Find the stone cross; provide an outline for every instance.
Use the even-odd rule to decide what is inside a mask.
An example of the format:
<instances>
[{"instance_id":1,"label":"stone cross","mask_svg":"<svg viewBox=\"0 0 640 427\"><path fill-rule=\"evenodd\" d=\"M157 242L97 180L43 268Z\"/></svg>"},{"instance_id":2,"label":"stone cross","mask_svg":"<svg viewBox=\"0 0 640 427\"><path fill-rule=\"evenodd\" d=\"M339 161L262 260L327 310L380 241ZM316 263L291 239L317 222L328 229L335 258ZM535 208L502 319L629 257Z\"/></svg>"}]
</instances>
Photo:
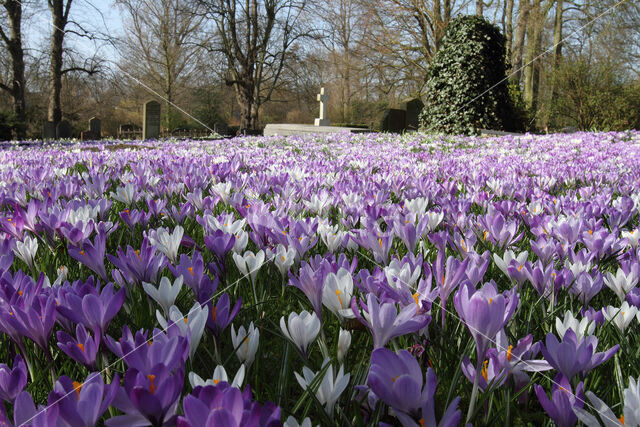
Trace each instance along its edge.
<instances>
[{"instance_id":1,"label":"stone cross","mask_svg":"<svg viewBox=\"0 0 640 427\"><path fill-rule=\"evenodd\" d=\"M322 87L319 94L317 96L317 100L320 104L319 111L319 118L315 118L314 125L317 126L330 126L330 121L326 117L326 103L329 98L325 93L325 89L326 88Z\"/></svg>"}]
</instances>

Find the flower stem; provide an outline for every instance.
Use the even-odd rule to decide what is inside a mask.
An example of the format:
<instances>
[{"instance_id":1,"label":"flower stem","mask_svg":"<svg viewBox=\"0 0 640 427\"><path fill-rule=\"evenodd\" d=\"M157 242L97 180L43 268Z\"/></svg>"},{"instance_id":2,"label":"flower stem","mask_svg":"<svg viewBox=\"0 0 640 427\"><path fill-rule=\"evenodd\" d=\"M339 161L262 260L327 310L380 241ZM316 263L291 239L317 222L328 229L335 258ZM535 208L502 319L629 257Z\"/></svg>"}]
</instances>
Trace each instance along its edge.
<instances>
[{"instance_id":1,"label":"flower stem","mask_svg":"<svg viewBox=\"0 0 640 427\"><path fill-rule=\"evenodd\" d=\"M466 418L465 425L469 423L473 413L474 413L475 405L477 397L479 385L479 377L481 370L482 361L479 357L476 367L474 380L471 398Z\"/></svg>"}]
</instances>

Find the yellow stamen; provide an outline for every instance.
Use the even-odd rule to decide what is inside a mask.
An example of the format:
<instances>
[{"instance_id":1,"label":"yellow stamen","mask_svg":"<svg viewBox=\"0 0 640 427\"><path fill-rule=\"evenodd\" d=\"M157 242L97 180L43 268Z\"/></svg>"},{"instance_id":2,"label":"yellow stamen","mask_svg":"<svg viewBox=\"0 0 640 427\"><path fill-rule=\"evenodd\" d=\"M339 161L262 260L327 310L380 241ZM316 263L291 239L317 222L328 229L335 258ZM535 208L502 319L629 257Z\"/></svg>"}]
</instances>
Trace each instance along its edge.
<instances>
[{"instance_id":1,"label":"yellow stamen","mask_svg":"<svg viewBox=\"0 0 640 427\"><path fill-rule=\"evenodd\" d=\"M511 361L512 357L512 352L513 346L511 345L510 344L507 350L507 360L510 361Z\"/></svg>"},{"instance_id":2,"label":"yellow stamen","mask_svg":"<svg viewBox=\"0 0 640 427\"><path fill-rule=\"evenodd\" d=\"M487 239L488 231L485 231L483 235L483 239L486 241Z\"/></svg>"},{"instance_id":3,"label":"yellow stamen","mask_svg":"<svg viewBox=\"0 0 640 427\"><path fill-rule=\"evenodd\" d=\"M488 374L487 372L488 360L485 360L483 363L483 368L482 366L481 374L485 381L488 381Z\"/></svg>"},{"instance_id":4,"label":"yellow stamen","mask_svg":"<svg viewBox=\"0 0 640 427\"><path fill-rule=\"evenodd\" d=\"M425 423L424 417L423 419L422 417L419 421L420 426L423 427L424 427Z\"/></svg>"},{"instance_id":5,"label":"yellow stamen","mask_svg":"<svg viewBox=\"0 0 640 427\"><path fill-rule=\"evenodd\" d=\"M591 230L590 229L588 233L590 234L588 235L591 235L593 234L593 231Z\"/></svg>"},{"instance_id":6,"label":"yellow stamen","mask_svg":"<svg viewBox=\"0 0 640 427\"><path fill-rule=\"evenodd\" d=\"M81 249L80 254L83 256L85 256L85 252L82 250Z\"/></svg>"},{"instance_id":7,"label":"yellow stamen","mask_svg":"<svg viewBox=\"0 0 640 427\"><path fill-rule=\"evenodd\" d=\"M154 395L156 388L154 384L155 376L156 375L150 374L146 376L148 378L150 382L150 386L149 389L152 395Z\"/></svg>"},{"instance_id":8,"label":"yellow stamen","mask_svg":"<svg viewBox=\"0 0 640 427\"><path fill-rule=\"evenodd\" d=\"M520 265L518 269L519 273L521 271L524 265Z\"/></svg>"},{"instance_id":9,"label":"yellow stamen","mask_svg":"<svg viewBox=\"0 0 640 427\"><path fill-rule=\"evenodd\" d=\"M625 425L625 421L624 416L625 415L621 414L618 420L620 421L620 422L623 426Z\"/></svg>"},{"instance_id":10,"label":"yellow stamen","mask_svg":"<svg viewBox=\"0 0 640 427\"><path fill-rule=\"evenodd\" d=\"M21 290L18 291L19 296L22 296L23 295L23 291Z\"/></svg>"},{"instance_id":11,"label":"yellow stamen","mask_svg":"<svg viewBox=\"0 0 640 427\"><path fill-rule=\"evenodd\" d=\"M343 306L342 301L340 297L340 295L341 293L339 289L335 289L337 290L335 291L340 303L341 309Z\"/></svg>"},{"instance_id":12,"label":"yellow stamen","mask_svg":"<svg viewBox=\"0 0 640 427\"><path fill-rule=\"evenodd\" d=\"M285 258L286 257L282 256L281 257L282 262L285 262Z\"/></svg>"},{"instance_id":13,"label":"yellow stamen","mask_svg":"<svg viewBox=\"0 0 640 427\"><path fill-rule=\"evenodd\" d=\"M187 324L188 322L188 318L186 317L184 317L184 323Z\"/></svg>"},{"instance_id":14,"label":"yellow stamen","mask_svg":"<svg viewBox=\"0 0 640 427\"><path fill-rule=\"evenodd\" d=\"M141 257L140 252L139 250L135 250L135 252L141 262Z\"/></svg>"},{"instance_id":15,"label":"yellow stamen","mask_svg":"<svg viewBox=\"0 0 640 427\"><path fill-rule=\"evenodd\" d=\"M75 392L76 390L77 395L77 399L79 399L79 395L81 390L83 386L83 383L77 382L78 381L73 381L72 385L73 385Z\"/></svg>"},{"instance_id":16,"label":"yellow stamen","mask_svg":"<svg viewBox=\"0 0 640 427\"><path fill-rule=\"evenodd\" d=\"M379 237L378 241L381 248L383 247L382 239L380 238Z\"/></svg>"},{"instance_id":17,"label":"yellow stamen","mask_svg":"<svg viewBox=\"0 0 640 427\"><path fill-rule=\"evenodd\" d=\"M214 386L215 385L217 385L218 384L220 380L218 379L213 379Z\"/></svg>"},{"instance_id":18,"label":"yellow stamen","mask_svg":"<svg viewBox=\"0 0 640 427\"><path fill-rule=\"evenodd\" d=\"M188 267L188 270L193 278L194 275L193 270L193 267Z\"/></svg>"},{"instance_id":19,"label":"yellow stamen","mask_svg":"<svg viewBox=\"0 0 640 427\"><path fill-rule=\"evenodd\" d=\"M396 375L398 376L391 377L392 382L395 382L396 380L400 375Z\"/></svg>"},{"instance_id":20,"label":"yellow stamen","mask_svg":"<svg viewBox=\"0 0 640 427\"><path fill-rule=\"evenodd\" d=\"M217 311L217 307L213 307L212 312L212 318L214 322L216 321Z\"/></svg>"},{"instance_id":21,"label":"yellow stamen","mask_svg":"<svg viewBox=\"0 0 640 427\"><path fill-rule=\"evenodd\" d=\"M491 305L493 300L492 298L489 298L489 305Z\"/></svg>"}]
</instances>

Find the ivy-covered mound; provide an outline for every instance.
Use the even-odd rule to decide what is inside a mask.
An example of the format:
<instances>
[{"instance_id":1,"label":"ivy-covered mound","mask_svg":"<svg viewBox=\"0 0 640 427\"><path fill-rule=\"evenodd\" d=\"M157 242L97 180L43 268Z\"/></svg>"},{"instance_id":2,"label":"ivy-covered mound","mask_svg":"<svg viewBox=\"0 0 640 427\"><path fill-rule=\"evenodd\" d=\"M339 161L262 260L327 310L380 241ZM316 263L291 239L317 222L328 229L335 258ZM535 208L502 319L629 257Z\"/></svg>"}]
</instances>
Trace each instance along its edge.
<instances>
[{"instance_id":1,"label":"ivy-covered mound","mask_svg":"<svg viewBox=\"0 0 640 427\"><path fill-rule=\"evenodd\" d=\"M514 104L509 95L508 84L506 77L505 48L505 38L497 27L482 18L475 16L462 16L451 21L443 38L441 48L436 54L428 70L425 105L420 120L422 130L429 132L441 132L451 134L477 134L479 129L489 129L515 131L522 131L522 124L515 111Z\"/></svg>"}]
</instances>

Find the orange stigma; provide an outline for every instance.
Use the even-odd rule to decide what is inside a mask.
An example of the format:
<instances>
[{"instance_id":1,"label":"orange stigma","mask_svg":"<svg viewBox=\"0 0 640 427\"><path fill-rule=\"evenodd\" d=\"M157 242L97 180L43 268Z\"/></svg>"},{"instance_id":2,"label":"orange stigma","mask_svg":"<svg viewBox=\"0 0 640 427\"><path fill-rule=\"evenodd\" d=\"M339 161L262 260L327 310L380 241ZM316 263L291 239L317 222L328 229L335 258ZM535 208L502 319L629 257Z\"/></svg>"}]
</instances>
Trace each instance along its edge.
<instances>
[{"instance_id":1,"label":"orange stigma","mask_svg":"<svg viewBox=\"0 0 640 427\"><path fill-rule=\"evenodd\" d=\"M77 346L82 352L85 352L85 349L83 344L82 343L78 343Z\"/></svg>"},{"instance_id":2,"label":"orange stigma","mask_svg":"<svg viewBox=\"0 0 640 427\"><path fill-rule=\"evenodd\" d=\"M153 396L156 390L156 386L154 384L155 379L155 375L151 374L150 374L146 376L148 378L150 382L150 385L149 390Z\"/></svg>"},{"instance_id":3,"label":"orange stigma","mask_svg":"<svg viewBox=\"0 0 640 427\"><path fill-rule=\"evenodd\" d=\"M79 395L81 390L83 386L83 383L77 382L78 381L73 381L72 386L73 384L74 390L75 390L77 395L77 399L79 399Z\"/></svg>"}]
</instances>

